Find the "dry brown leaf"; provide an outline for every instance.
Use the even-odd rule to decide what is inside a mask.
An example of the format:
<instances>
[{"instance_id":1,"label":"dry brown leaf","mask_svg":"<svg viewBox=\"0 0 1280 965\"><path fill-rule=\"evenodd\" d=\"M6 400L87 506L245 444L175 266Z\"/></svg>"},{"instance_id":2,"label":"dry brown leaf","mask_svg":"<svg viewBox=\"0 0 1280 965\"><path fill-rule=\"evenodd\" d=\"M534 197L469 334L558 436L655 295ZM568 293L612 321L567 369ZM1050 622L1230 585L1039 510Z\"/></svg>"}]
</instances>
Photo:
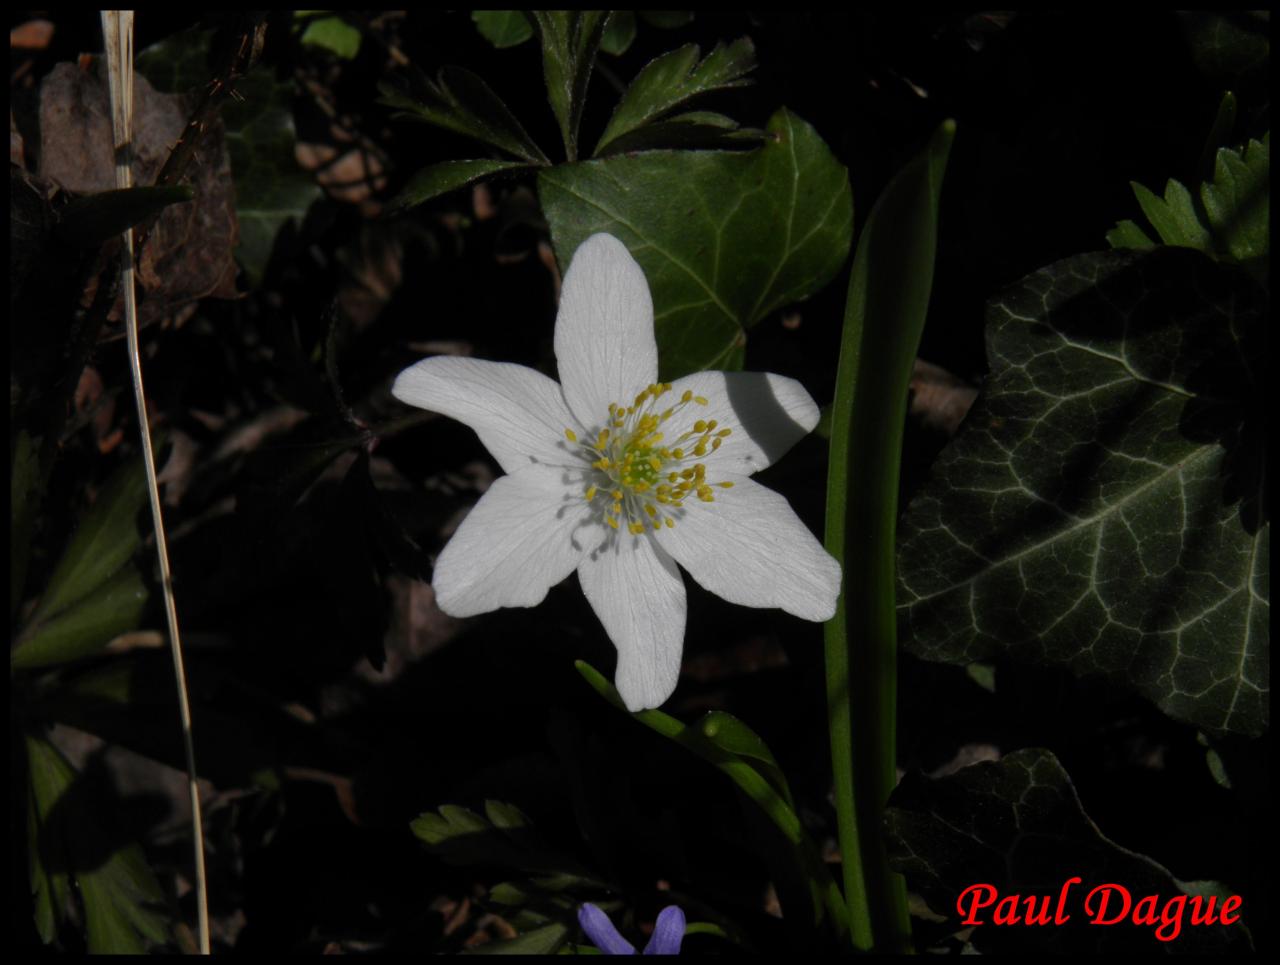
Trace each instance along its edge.
<instances>
[{"instance_id":1,"label":"dry brown leaf","mask_svg":"<svg viewBox=\"0 0 1280 965\"><path fill-rule=\"evenodd\" d=\"M181 307L204 297L235 298L235 265L232 254L238 235L230 167L220 123L206 133L189 172L196 198L190 203L170 206L162 213L141 255L138 270L145 297L140 306L140 321L145 325L169 316ZM64 63L57 65L41 84L39 106L40 132L39 174L57 181L65 190L85 194L115 189L109 105L106 86L95 70ZM140 75L135 82L134 184L151 185L185 127L188 114L182 96L157 93Z\"/></svg>"},{"instance_id":2,"label":"dry brown leaf","mask_svg":"<svg viewBox=\"0 0 1280 965\"><path fill-rule=\"evenodd\" d=\"M32 19L11 29L11 49L36 50L43 50L47 48L55 32L55 27L52 22L42 19Z\"/></svg>"},{"instance_id":3,"label":"dry brown leaf","mask_svg":"<svg viewBox=\"0 0 1280 965\"><path fill-rule=\"evenodd\" d=\"M919 418L928 427L953 436L976 398L978 390L960 378L932 363L916 358L909 386L911 392L910 413Z\"/></svg>"}]
</instances>

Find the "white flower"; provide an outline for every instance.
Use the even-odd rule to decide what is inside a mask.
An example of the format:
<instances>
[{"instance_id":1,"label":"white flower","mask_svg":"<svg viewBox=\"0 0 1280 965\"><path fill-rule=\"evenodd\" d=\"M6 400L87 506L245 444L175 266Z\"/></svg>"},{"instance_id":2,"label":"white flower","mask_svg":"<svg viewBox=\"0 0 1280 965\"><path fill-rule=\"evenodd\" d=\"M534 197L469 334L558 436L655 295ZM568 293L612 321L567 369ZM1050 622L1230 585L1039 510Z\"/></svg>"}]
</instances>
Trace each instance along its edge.
<instances>
[{"instance_id":1,"label":"white flower","mask_svg":"<svg viewBox=\"0 0 1280 965\"><path fill-rule=\"evenodd\" d=\"M825 621L834 615L841 569L781 496L747 477L772 463L816 425L820 411L806 390L794 379L765 373L702 372L659 384L653 310L645 275L620 240L598 233L580 245L564 278L554 344L561 384L523 365L441 356L418 362L397 376L392 394L407 403L447 415L471 427L507 474L497 479L467 516L438 557L432 580L438 603L446 613L462 618L504 607L533 607L576 568L584 593L618 651L616 685L629 710L657 707L672 694L679 674L687 605L678 562L701 586L735 604L780 608L806 620Z\"/></svg>"}]
</instances>

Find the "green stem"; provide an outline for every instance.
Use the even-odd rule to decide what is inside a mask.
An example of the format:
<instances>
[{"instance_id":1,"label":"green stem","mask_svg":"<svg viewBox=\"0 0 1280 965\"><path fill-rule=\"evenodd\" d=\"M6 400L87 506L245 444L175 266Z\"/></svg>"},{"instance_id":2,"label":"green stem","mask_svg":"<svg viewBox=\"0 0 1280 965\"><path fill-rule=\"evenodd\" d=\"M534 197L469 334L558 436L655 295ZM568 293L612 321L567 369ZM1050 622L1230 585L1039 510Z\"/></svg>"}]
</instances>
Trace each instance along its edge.
<instances>
[{"instance_id":1,"label":"green stem","mask_svg":"<svg viewBox=\"0 0 1280 965\"><path fill-rule=\"evenodd\" d=\"M851 275L832 416L825 541L828 550L843 565L844 589L835 617L825 626L827 688L833 771L845 891L853 942L856 949L893 953L912 952L905 879L889 870L881 833L884 807L896 783L896 706L897 674L895 538L900 463L909 383L928 304L934 266L940 186L955 126L948 120L938 130L928 147L886 187L861 233Z\"/></svg>"}]
</instances>

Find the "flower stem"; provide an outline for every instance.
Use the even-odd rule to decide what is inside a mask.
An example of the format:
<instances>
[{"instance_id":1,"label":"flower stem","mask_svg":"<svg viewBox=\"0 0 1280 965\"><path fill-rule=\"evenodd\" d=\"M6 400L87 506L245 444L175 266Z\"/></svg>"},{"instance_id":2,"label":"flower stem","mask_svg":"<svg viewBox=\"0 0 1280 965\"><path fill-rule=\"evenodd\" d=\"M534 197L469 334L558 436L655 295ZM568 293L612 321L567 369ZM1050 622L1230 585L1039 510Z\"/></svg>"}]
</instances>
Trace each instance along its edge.
<instances>
[{"instance_id":1,"label":"flower stem","mask_svg":"<svg viewBox=\"0 0 1280 965\"><path fill-rule=\"evenodd\" d=\"M861 233L851 275L833 407L825 546L843 567L844 588L835 617L825 626L827 687L834 786L851 938L856 949L897 954L912 951L905 881L889 869L881 835L883 809L896 782L896 696L897 682L895 536L901 451L910 377L928 306L936 248L938 203L943 173L954 132L954 121L941 124L925 151L910 162L884 190Z\"/></svg>"}]
</instances>

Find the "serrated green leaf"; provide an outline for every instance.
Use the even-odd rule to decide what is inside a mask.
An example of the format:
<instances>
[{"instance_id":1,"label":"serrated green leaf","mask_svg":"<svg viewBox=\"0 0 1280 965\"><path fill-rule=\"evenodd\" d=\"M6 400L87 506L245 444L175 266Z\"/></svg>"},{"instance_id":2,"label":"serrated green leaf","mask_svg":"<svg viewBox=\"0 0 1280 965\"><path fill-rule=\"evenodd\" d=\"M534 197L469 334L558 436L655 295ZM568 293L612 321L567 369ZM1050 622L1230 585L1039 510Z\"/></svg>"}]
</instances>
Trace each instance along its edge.
<instances>
[{"instance_id":1,"label":"serrated green leaf","mask_svg":"<svg viewBox=\"0 0 1280 965\"><path fill-rule=\"evenodd\" d=\"M1142 185L1134 181L1131 185L1142 209L1164 244L1194 248L1206 252L1212 251L1212 244L1208 229L1197 214L1191 194L1185 186L1171 178L1166 185L1164 199L1159 198Z\"/></svg>"},{"instance_id":2,"label":"serrated green leaf","mask_svg":"<svg viewBox=\"0 0 1280 965\"><path fill-rule=\"evenodd\" d=\"M686 112L653 122L615 138L600 156L607 156L657 150L748 150L758 147L769 139L767 132L753 128L740 128L730 117L710 112Z\"/></svg>"},{"instance_id":3,"label":"serrated green leaf","mask_svg":"<svg viewBox=\"0 0 1280 965\"><path fill-rule=\"evenodd\" d=\"M513 805L495 800L485 800L485 814L489 822L495 827L501 830L512 830L525 829L531 827L530 819Z\"/></svg>"},{"instance_id":4,"label":"serrated green leaf","mask_svg":"<svg viewBox=\"0 0 1280 965\"><path fill-rule=\"evenodd\" d=\"M568 927L560 923L553 923L524 933L513 939L483 944L466 950L465 954L484 955L510 954L515 955L554 954L568 938Z\"/></svg>"},{"instance_id":5,"label":"serrated green leaf","mask_svg":"<svg viewBox=\"0 0 1280 965\"><path fill-rule=\"evenodd\" d=\"M54 234L58 240L68 245L91 248L101 245L173 204L189 202L194 199L194 192L190 185L173 185L164 187L137 187L103 192L74 199L58 212L58 224Z\"/></svg>"},{"instance_id":6,"label":"serrated green leaf","mask_svg":"<svg viewBox=\"0 0 1280 965\"><path fill-rule=\"evenodd\" d=\"M630 46L635 39L637 28L635 15L633 11L613 11L601 40L600 49L613 56L621 56Z\"/></svg>"},{"instance_id":7,"label":"serrated green leaf","mask_svg":"<svg viewBox=\"0 0 1280 965\"><path fill-rule=\"evenodd\" d=\"M99 828L94 799L83 785L84 779L49 741L28 734L25 739L29 771L31 815L29 819L32 884L36 899L37 927L46 942L54 938L58 921L66 917L74 878L82 906L87 948L91 954L142 953L167 940L170 925L160 889L139 847L133 843L122 844L105 856L101 854L102 842L110 840Z\"/></svg>"},{"instance_id":8,"label":"serrated green leaf","mask_svg":"<svg viewBox=\"0 0 1280 965\"><path fill-rule=\"evenodd\" d=\"M362 38L360 30L348 23L340 16L316 17L312 16L323 11L308 11L301 10L295 11L294 18L308 21L298 41L303 45L325 49L342 59L351 60L358 54Z\"/></svg>"},{"instance_id":9,"label":"serrated green leaf","mask_svg":"<svg viewBox=\"0 0 1280 965\"><path fill-rule=\"evenodd\" d=\"M1158 863L1108 840L1087 815L1067 774L1049 750L1029 749L1009 754L1000 761L977 763L936 781L910 773L892 794L886 814L886 834L892 862L937 913L955 918L959 894L977 882L994 886L999 895L1048 896L1055 901L1072 878L1062 909L1069 918L1060 926L1024 928L991 927L993 906L980 910L972 941L983 952L1036 951L1058 955L1123 955L1249 951L1251 943L1242 925L1182 927L1173 943L1159 941L1153 927L1092 927L1082 903L1092 889L1108 882L1126 886L1137 902L1139 896L1158 895L1162 903L1188 893Z\"/></svg>"},{"instance_id":10,"label":"serrated green leaf","mask_svg":"<svg viewBox=\"0 0 1280 965\"><path fill-rule=\"evenodd\" d=\"M612 141L665 115L690 99L709 92L741 86L749 82L742 77L755 67L754 48L749 38L744 37L728 45L718 45L699 62L700 49L693 43L655 58L640 71L624 93L596 147L595 156L601 156Z\"/></svg>"},{"instance_id":11,"label":"serrated green leaf","mask_svg":"<svg viewBox=\"0 0 1280 965\"><path fill-rule=\"evenodd\" d=\"M480 140L531 164L548 164L547 158L498 95L477 74L459 67L444 67L434 81L418 71L400 72L379 86L380 102L403 112L399 116L425 122Z\"/></svg>"},{"instance_id":12,"label":"serrated green leaf","mask_svg":"<svg viewBox=\"0 0 1280 965\"><path fill-rule=\"evenodd\" d=\"M565 266L580 243L595 232L605 231L623 240L642 267L652 290L662 377L668 380L699 369L740 367L747 328L779 308L814 294L837 273L847 257L852 227L852 199L846 171L812 127L783 108L768 123L773 138L751 152L656 152L630 157L609 157L539 171L539 193L560 263Z\"/></svg>"},{"instance_id":13,"label":"serrated green leaf","mask_svg":"<svg viewBox=\"0 0 1280 965\"><path fill-rule=\"evenodd\" d=\"M1261 267L1265 279L1265 265L1269 252L1269 131L1261 141L1250 140L1243 151L1221 148L1216 155L1214 181L1201 186L1201 197L1214 235L1215 247L1243 265L1250 266L1255 264Z\"/></svg>"},{"instance_id":14,"label":"serrated green leaf","mask_svg":"<svg viewBox=\"0 0 1280 965\"><path fill-rule=\"evenodd\" d=\"M116 637L138 627L149 596L149 589L141 573L131 564L126 563L107 581L55 614L30 625L25 629L11 652L11 668L28 669L52 666L94 654Z\"/></svg>"},{"instance_id":15,"label":"serrated green leaf","mask_svg":"<svg viewBox=\"0 0 1280 965\"><path fill-rule=\"evenodd\" d=\"M147 483L144 462L138 457L121 466L109 479L95 501L86 511L54 570L30 622L34 624L48 619L105 584L135 553L141 545L144 530L140 528L138 517L147 500Z\"/></svg>"},{"instance_id":16,"label":"serrated green leaf","mask_svg":"<svg viewBox=\"0 0 1280 965\"><path fill-rule=\"evenodd\" d=\"M1269 523L1262 486L1267 440L1258 423L1262 409L1259 340L1267 316L1265 296L1244 274L1180 248L1162 248L1146 253L1112 252L1070 258L1032 274L989 304L987 337L991 376L962 430L937 460L933 479L914 499L899 530L899 613L906 647L922 658L962 664L999 655L1103 676L1150 699L1170 715L1213 733L1261 734L1268 723L1269 597Z\"/></svg>"},{"instance_id":17,"label":"serrated green leaf","mask_svg":"<svg viewBox=\"0 0 1280 965\"><path fill-rule=\"evenodd\" d=\"M513 882L502 882L492 887L489 891L489 899L492 903L514 907L522 905L529 899L529 894L522 886Z\"/></svg>"},{"instance_id":18,"label":"serrated green leaf","mask_svg":"<svg viewBox=\"0 0 1280 965\"><path fill-rule=\"evenodd\" d=\"M506 161L479 159L446 161L426 167L416 173L391 203L389 207L393 209L407 209L486 177L502 172L528 168L529 164L519 161Z\"/></svg>"},{"instance_id":19,"label":"serrated green leaf","mask_svg":"<svg viewBox=\"0 0 1280 965\"><path fill-rule=\"evenodd\" d=\"M608 11L532 11L543 54L544 77L549 101L560 128L567 159L572 162L577 160L577 137L588 85L598 49L609 19Z\"/></svg>"},{"instance_id":20,"label":"serrated green leaf","mask_svg":"<svg viewBox=\"0 0 1280 965\"><path fill-rule=\"evenodd\" d=\"M494 47L502 49L516 46L528 40L533 34L533 28L528 19L522 11L497 10L475 10L470 14L479 31Z\"/></svg>"},{"instance_id":21,"label":"serrated green leaf","mask_svg":"<svg viewBox=\"0 0 1280 965\"><path fill-rule=\"evenodd\" d=\"M724 711L709 711L701 720L698 726L704 736L717 746L750 762L793 809L795 805L785 776L765 742L743 721Z\"/></svg>"},{"instance_id":22,"label":"serrated green leaf","mask_svg":"<svg viewBox=\"0 0 1280 965\"><path fill-rule=\"evenodd\" d=\"M1124 248L1147 249L1155 247L1155 243L1142 230L1134 221L1126 219L1118 223L1105 237L1112 248Z\"/></svg>"}]
</instances>

